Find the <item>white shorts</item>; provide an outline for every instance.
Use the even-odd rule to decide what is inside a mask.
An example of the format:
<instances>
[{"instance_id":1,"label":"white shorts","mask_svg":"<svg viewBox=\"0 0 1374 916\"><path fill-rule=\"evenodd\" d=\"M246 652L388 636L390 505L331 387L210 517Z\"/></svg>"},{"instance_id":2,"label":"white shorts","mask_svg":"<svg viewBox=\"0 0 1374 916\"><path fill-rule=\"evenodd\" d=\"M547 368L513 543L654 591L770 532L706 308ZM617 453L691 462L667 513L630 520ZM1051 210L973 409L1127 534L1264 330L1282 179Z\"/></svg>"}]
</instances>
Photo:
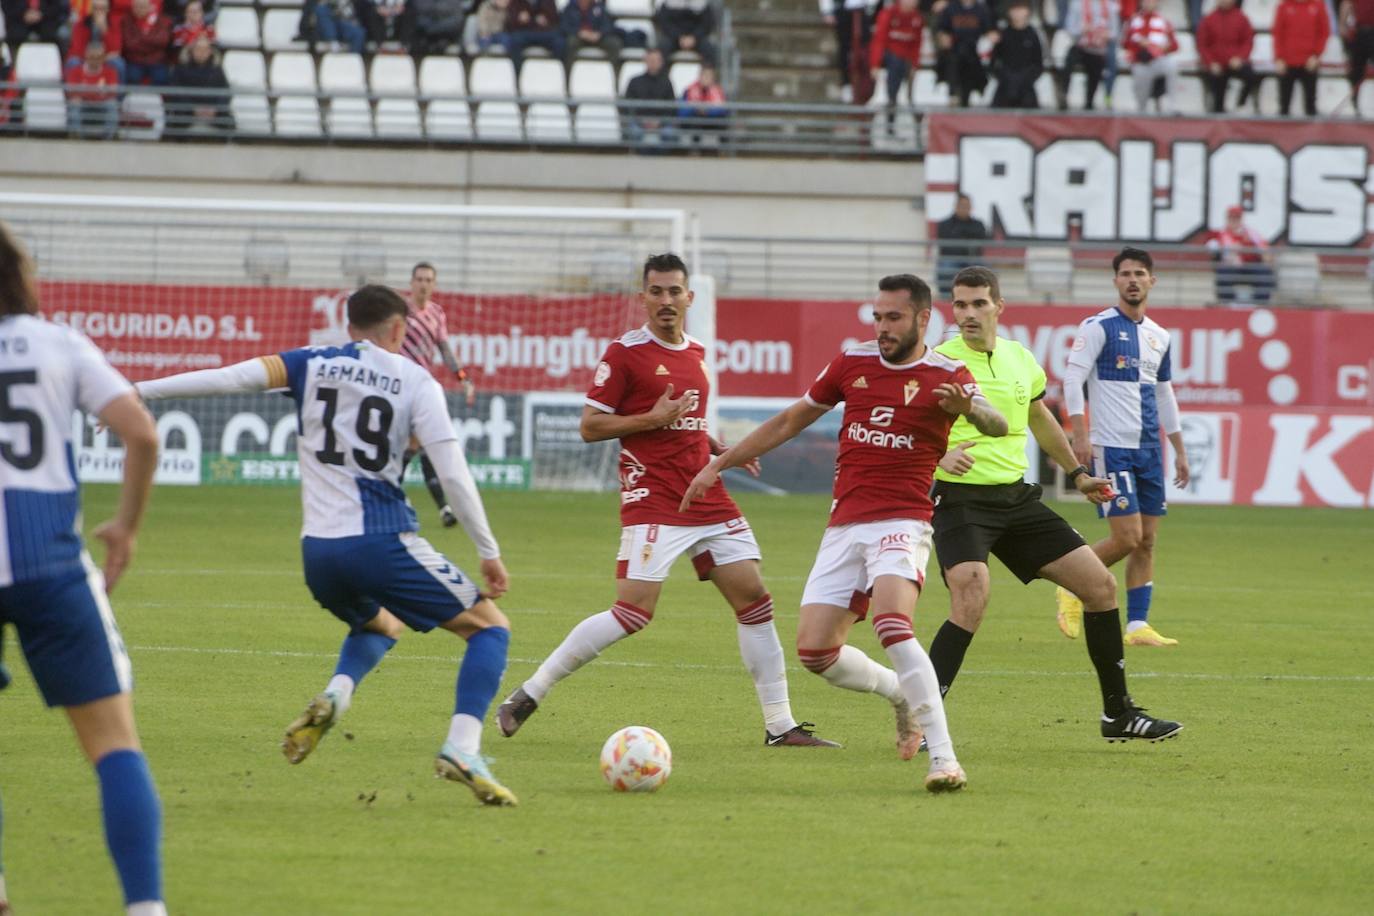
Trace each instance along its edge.
<instances>
[{"instance_id":1,"label":"white shorts","mask_svg":"<svg viewBox=\"0 0 1374 916\"><path fill-rule=\"evenodd\" d=\"M713 568L744 560L760 560L761 553L747 520L741 516L722 523L697 526L675 526L656 524L641 524L623 528L616 568L616 578L662 582L668 578L674 561L684 553L690 554L699 579L705 581Z\"/></svg>"},{"instance_id":2,"label":"white shorts","mask_svg":"<svg viewBox=\"0 0 1374 916\"><path fill-rule=\"evenodd\" d=\"M931 550L933 530L929 522L907 519L880 520L827 528L802 596L802 605L821 604L849 608L862 619L867 611L868 599L876 579L884 575L893 575L914 581L922 587Z\"/></svg>"}]
</instances>

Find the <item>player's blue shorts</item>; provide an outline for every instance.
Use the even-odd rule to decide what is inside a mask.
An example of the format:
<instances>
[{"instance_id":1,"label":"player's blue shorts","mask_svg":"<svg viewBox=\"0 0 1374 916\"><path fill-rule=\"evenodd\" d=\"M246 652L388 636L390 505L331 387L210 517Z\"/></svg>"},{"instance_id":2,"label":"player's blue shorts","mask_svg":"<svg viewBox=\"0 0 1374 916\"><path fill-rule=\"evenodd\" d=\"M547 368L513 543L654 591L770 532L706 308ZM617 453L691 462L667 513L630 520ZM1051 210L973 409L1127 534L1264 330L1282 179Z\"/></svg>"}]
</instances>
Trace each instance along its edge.
<instances>
[{"instance_id":1,"label":"player's blue shorts","mask_svg":"<svg viewBox=\"0 0 1374 916\"><path fill-rule=\"evenodd\" d=\"M424 633L454 618L482 598L476 584L421 537L410 532L331 538L303 537L302 546L306 583L317 601L357 633L384 607L413 629Z\"/></svg>"},{"instance_id":2,"label":"player's blue shorts","mask_svg":"<svg viewBox=\"0 0 1374 916\"><path fill-rule=\"evenodd\" d=\"M132 667L107 599L101 575L86 558L87 569L0 588L0 625L9 623L15 626L24 656L47 706L76 706L125 692L132 688Z\"/></svg>"},{"instance_id":3,"label":"player's blue shorts","mask_svg":"<svg viewBox=\"0 0 1374 916\"><path fill-rule=\"evenodd\" d=\"M1159 516L1167 515L1167 509L1162 448L1133 449L1093 446L1095 476L1109 478L1116 495L1113 499L1099 505L1100 517L1122 516L1136 514Z\"/></svg>"}]
</instances>

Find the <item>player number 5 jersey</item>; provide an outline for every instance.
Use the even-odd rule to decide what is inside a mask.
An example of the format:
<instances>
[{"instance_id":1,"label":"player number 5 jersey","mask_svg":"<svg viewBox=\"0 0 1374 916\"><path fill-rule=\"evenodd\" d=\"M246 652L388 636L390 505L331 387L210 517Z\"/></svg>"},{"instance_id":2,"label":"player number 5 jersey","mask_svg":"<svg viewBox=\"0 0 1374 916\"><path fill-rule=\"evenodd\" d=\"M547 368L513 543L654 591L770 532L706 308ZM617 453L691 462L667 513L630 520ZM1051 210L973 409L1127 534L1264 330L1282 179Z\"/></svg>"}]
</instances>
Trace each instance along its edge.
<instances>
[{"instance_id":1,"label":"player number 5 jersey","mask_svg":"<svg viewBox=\"0 0 1374 916\"><path fill-rule=\"evenodd\" d=\"M302 482L303 536L331 538L418 530L417 518L401 487L402 460L412 432L423 447L456 437L440 385L426 370L405 358L362 340L342 346L297 349L266 358L270 388L286 388L298 407L298 455Z\"/></svg>"}]
</instances>

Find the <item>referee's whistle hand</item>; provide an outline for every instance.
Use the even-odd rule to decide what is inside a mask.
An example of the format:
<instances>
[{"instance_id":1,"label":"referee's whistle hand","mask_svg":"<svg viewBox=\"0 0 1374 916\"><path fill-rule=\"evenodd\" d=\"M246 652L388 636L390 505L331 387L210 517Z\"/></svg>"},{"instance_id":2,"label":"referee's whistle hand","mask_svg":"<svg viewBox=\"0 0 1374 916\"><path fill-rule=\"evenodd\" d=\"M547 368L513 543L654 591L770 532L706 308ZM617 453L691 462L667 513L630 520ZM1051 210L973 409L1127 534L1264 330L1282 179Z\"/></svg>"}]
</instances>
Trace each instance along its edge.
<instances>
[{"instance_id":1,"label":"referee's whistle hand","mask_svg":"<svg viewBox=\"0 0 1374 916\"><path fill-rule=\"evenodd\" d=\"M961 442L946 452L939 462L940 468L955 476L961 476L965 474L973 467L975 460L973 456L968 454L968 450L976 446L977 442Z\"/></svg>"},{"instance_id":2,"label":"referee's whistle hand","mask_svg":"<svg viewBox=\"0 0 1374 916\"><path fill-rule=\"evenodd\" d=\"M1075 486L1092 504L1103 504L1116 496L1109 480L1095 477L1088 474L1083 474L1078 477Z\"/></svg>"}]
</instances>

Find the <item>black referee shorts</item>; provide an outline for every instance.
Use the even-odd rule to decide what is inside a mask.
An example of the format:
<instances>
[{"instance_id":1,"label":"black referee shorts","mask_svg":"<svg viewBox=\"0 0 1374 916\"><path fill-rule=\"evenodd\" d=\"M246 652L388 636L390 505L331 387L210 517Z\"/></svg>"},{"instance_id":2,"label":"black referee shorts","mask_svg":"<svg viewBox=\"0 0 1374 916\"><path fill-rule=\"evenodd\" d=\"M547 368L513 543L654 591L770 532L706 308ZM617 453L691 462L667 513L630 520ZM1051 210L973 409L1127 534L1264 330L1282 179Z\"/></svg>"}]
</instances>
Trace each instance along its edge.
<instances>
[{"instance_id":1,"label":"black referee shorts","mask_svg":"<svg viewBox=\"0 0 1374 916\"><path fill-rule=\"evenodd\" d=\"M932 493L935 502L933 539L941 572L963 562L986 562L990 552L1025 584L1037 578L1040 569L1086 543L1070 524L1041 502L1042 487L1024 482L1000 485L978 485L936 481Z\"/></svg>"}]
</instances>

